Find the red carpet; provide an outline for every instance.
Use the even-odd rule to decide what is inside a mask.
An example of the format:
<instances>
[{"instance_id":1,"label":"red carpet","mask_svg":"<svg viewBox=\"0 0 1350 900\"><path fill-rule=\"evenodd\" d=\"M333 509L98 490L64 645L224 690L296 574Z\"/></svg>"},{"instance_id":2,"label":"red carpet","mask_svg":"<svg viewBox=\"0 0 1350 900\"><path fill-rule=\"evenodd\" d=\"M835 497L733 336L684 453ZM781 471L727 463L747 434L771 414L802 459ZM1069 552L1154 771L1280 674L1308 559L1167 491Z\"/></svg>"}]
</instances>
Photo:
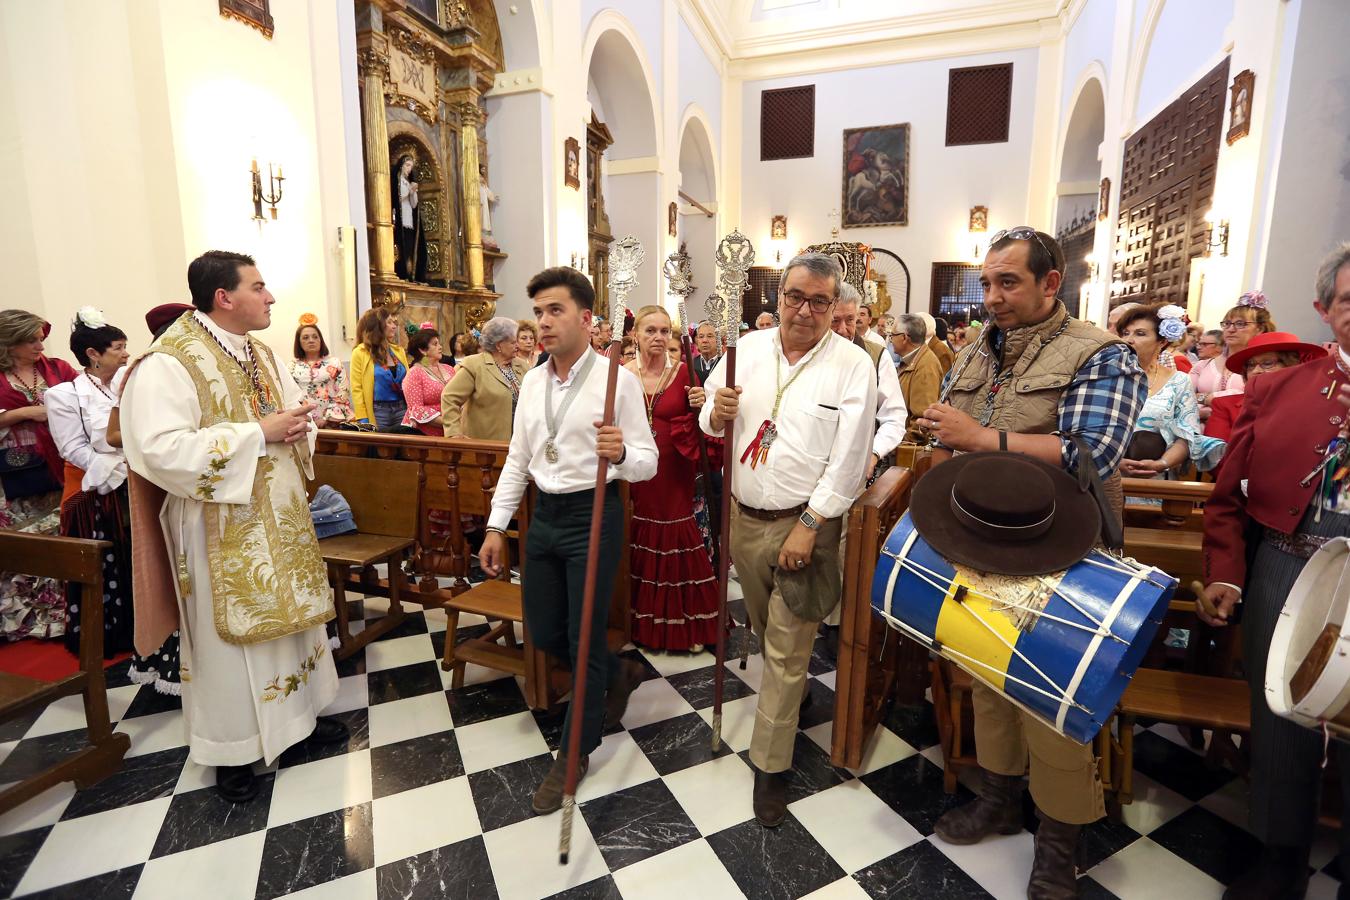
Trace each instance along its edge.
<instances>
[{"instance_id":1,"label":"red carpet","mask_svg":"<svg viewBox=\"0 0 1350 900\"><path fill-rule=\"evenodd\" d=\"M0 672L7 673L49 681L55 681L73 674L79 670L78 659L66 650L59 639L48 640L27 639L13 642L0 640ZM123 653L105 662L105 669L130 657L130 653Z\"/></svg>"}]
</instances>

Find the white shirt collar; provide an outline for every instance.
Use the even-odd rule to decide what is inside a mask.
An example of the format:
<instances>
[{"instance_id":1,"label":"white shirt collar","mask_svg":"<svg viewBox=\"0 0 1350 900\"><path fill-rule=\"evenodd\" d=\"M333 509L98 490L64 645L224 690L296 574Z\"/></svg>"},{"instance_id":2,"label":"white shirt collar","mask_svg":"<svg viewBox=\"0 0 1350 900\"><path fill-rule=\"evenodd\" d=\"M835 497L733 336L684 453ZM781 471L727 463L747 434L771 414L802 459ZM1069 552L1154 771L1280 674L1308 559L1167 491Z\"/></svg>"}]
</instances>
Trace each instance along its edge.
<instances>
[{"instance_id":1,"label":"white shirt collar","mask_svg":"<svg viewBox=\"0 0 1350 900\"><path fill-rule=\"evenodd\" d=\"M569 386L590 354L595 353L594 349L588 344L586 348L569 370L565 379L558 377L556 370L556 357L551 357L548 366L549 374L554 380L558 387L565 388Z\"/></svg>"},{"instance_id":2,"label":"white shirt collar","mask_svg":"<svg viewBox=\"0 0 1350 900\"><path fill-rule=\"evenodd\" d=\"M198 322L221 341L235 356L243 358L248 338L247 334L237 335L222 328L207 315L198 310L193 313Z\"/></svg>"},{"instance_id":3,"label":"white shirt collar","mask_svg":"<svg viewBox=\"0 0 1350 900\"><path fill-rule=\"evenodd\" d=\"M1346 366L1350 368L1350 354L1343 348L1338 347L1338 351L1341 359Z\"/></svg>"}]
</instances>

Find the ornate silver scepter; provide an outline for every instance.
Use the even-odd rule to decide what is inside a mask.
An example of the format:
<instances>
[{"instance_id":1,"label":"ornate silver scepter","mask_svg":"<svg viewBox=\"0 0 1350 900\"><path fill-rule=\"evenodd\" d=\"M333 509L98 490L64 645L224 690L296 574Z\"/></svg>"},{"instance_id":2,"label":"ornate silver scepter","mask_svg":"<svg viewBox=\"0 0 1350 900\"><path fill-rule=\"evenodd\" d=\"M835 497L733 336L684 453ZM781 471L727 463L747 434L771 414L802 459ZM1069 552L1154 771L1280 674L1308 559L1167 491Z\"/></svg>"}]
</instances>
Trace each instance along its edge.
<instances>
[{"instance_id":1,"label":"ornate silver scepter","mask_svg":"<svg viewBox=\"0 0 1350 900\"><path fill-rule=\"evenodd\" d=\"M579 770L582 713L586 689L586 662L589 658L595 594L598 577L599 554L609 461L606 457L598 457L589 538L577 654L578 664L575 668L572 701L574 713L566 742L566 774L564 787L559 854L560 863L565 865L568 860ZM624 321L628 294L637 286L636 272L646 254L636 238L628 236L614 244L610 254L611 337L608 349L608 369L602 426L613 425L616 388Z\"/></svg>"},{"instance_id":2,"label":"ornate silver scepter","mask_svg":"<svg viewBox=\"0 0 1350 900\"><path fill-rule=\"evenodd\" d=\"M748 273L754 262L755 252L752 244L739 230L735 230L720 242L716 252L716 262L719 269L718 291L721 296L720 317L726 342L725 385L730 388L736 387L736 347L742 316L742 299L748 280ZM712 732L712 747L715 752L720 748L725 671L727 604L730 557L730 504L732 497L734 462L734 420L724 423L723 481L719 521L719 594Z\"/></svg>"}]
</instances>

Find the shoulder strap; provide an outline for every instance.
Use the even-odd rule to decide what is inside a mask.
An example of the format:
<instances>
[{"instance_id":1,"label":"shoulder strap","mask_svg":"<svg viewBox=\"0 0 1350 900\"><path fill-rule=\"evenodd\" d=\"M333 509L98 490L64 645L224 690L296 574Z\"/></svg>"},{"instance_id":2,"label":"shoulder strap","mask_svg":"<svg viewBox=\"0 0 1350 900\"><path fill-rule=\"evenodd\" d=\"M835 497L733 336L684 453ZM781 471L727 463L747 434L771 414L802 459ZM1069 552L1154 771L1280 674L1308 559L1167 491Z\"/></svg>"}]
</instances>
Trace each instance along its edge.
<instances>
[{"instance_id":1,"label":"shoulder strap","mask_svg":"<svg viewBox=\"0 0 1350 900\"><path fill-rule=\"evenodd\" d=\"M1108 549L1117 552L1122 552L1124 548L1124 533L1123 524L1111 505L1100 476L1093 463L1090 448L1084 439L1075 433L1071 438L1077 450L1078 456L1077 474L1080 491L1091 493L1098 506L1100 512L1102 541Z\"/></svg>"}]
</instances>

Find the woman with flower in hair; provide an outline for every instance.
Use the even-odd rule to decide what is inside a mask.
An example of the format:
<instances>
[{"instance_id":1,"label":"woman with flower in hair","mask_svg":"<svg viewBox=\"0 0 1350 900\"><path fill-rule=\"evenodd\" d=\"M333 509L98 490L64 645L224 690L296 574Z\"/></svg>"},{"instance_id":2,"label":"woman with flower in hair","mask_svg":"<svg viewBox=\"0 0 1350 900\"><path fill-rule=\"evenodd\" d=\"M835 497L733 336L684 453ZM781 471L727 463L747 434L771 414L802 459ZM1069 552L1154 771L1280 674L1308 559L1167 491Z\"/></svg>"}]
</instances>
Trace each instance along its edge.
<instances>
[{"instance_id":1,"label":"woman with flower in hair","mask_svg":"<svg viewBox=\"0 0 1350 900\"><path fill-rule=\"evenodd\" d=\"M402 423L430 436L443 436L441 394L455 373L454 368L441 362L442 348L439 334L431 322L424 322L409 336L407 348L410 358L409 371L403 382L403 390L408 410Z\"/></svg>"},{"instance_id":2,"label":"woman with flower in hair","mask_svg":"<svg viewBox=\"0 0 1350 900\"><path fill-rule=\"evenodd\" d=\"M1219 324L1222 331L1223 354L1210 360L1202 360L1193 367L1190 376L1199 404L1201 421L1207 420L1211 412L1210 402L1214 396L1243 392L1244 380L1241 372L1231 370L1227 364L1227 358L1244 349L1256 334L1274 332L1275 324L1269 312L1267 296L1259 290L1243 293L1235 306L1227 312Z\"/></svg>"},{"instance_id":3,"label":"woman with flower in hair","mask_svg":"<svg viewBox=\"0 0 1350 900\"><path fill-rule=\"evenodd\" d=\"M335 427L352 419L352 407L347 373L339 359L330 353L313 313L305 313L300 318L293 345L293 363L291 371L293 378L314 404L310 417L320 427Z\"/></svg>"},{"instance_id":4,"label":"woman with flower in hair","mask_svg":"<svg viewBox=\"0 0 1350 900\"><path fill-rule=\"evenodd\" d=\"M1225 449L1224 441L1203 436L1195 397L1189 376L1166 366L1162 360L1163 353L1185 336L1185 311L1177 305L1151 304L1138 306L1126 312L1117 323L1117 332L1134 350L1148 381L1148 395L1136 427L1140 431L1150 431L1161 435L1165 449L1160 457L1153 459L1124 459L1119 469L1123 476L1149 478L1168 474L1192 461L1200 471L1208 471L1217 465Z\"/></svg>"},{"instance_id":5,"label":"woman with flower in hair","mask_svg":"<svg viewBox=\"0 0 1350 900\"><path fill-rule=\"evenodd\" d=\"M45 398L50 388L74 380L77 374L66 362L44 356L44 341L52 327L40 317L23 310L0 310L0 528L54 536L59 530L59 507L65 467L51 435ZM57 637L64 633L66 619L61 587L53 580L0 571L0 633L12 641L25 637Z\"/></svg>"}]
</instances>

